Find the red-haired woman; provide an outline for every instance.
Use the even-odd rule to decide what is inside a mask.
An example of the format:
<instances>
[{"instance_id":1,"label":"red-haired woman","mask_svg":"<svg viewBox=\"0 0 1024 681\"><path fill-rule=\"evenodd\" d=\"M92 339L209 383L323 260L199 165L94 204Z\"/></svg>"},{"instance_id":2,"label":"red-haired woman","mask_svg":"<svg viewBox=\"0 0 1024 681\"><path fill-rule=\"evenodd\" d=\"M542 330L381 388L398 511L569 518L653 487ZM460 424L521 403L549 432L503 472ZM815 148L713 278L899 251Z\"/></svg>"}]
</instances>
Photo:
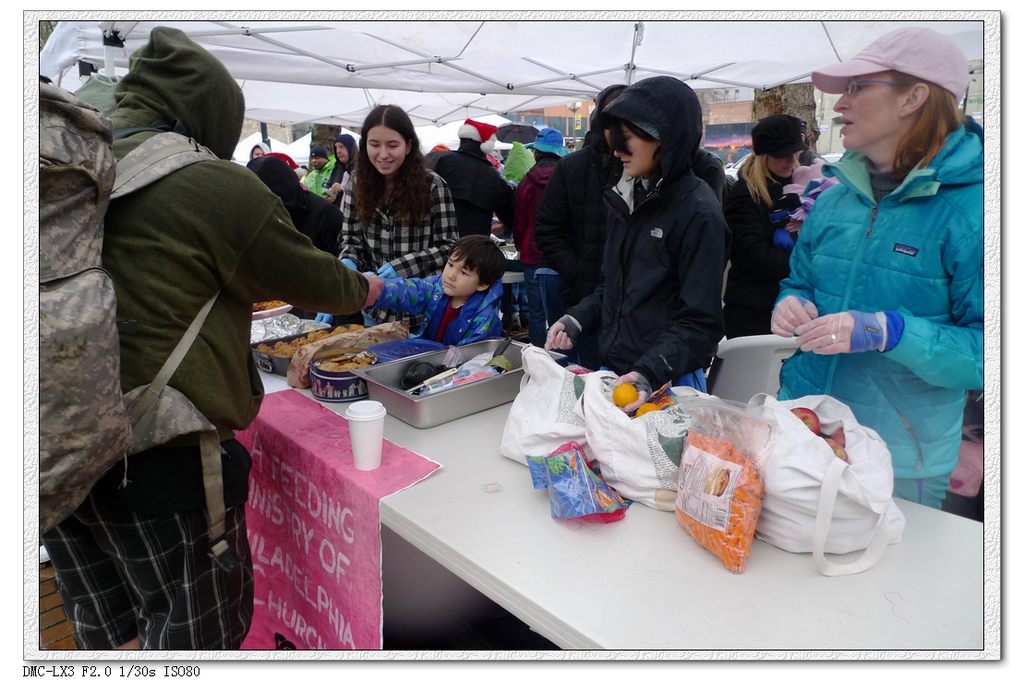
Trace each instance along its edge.
<instances>
[{"instance_id":1,"label":"red-haired woman","mask_svg":"<svg viewBox=\"0 0 1024 681\"><path fill-rule=\"evenodd\" d=\"M926 28L904 28L881 37L850 61L813 72L812 81L823 92L844 94L837 103L847 155L823 171L841 182L821 195L802 228L790 260L790 276L782 282L771 322L774 334L801 337L800 351L782 366L780 400L811 394L829 394L851 406L859 421L877 431L887 443L893 460L896 496L939 508L958 458L965 391L983 386L983 162L981 129L957 108L970 80L966 58L952 39Z\"/></svg>"}]
</instances>

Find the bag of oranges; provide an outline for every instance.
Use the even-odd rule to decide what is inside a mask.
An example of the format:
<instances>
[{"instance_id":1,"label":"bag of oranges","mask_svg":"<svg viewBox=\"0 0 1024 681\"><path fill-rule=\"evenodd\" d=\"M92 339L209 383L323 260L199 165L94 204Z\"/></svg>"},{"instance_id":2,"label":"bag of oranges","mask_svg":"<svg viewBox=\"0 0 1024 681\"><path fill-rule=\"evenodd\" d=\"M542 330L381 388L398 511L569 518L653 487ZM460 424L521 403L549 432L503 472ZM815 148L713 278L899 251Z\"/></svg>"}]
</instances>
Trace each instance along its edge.
<instances>
[{"instance_id":1,"label":"bag of oranges","mask_svg":"<svg viewBox=\"0 0 1024 681\"><path fill-rule=\"evenodd\" d=\"M594 459L599 463L605 480L622 496L663 511L673 511L676 494L676 474L689 429L689 416L670 389L660 390L631 416L622 411L616 404L627 405L637 399L630 384L614 386L617 376L608 370L589 374L582 400L587 441ZM691 389L676 389L692 395L695 400L715 399Z\"/></svg>"}]
</instances>

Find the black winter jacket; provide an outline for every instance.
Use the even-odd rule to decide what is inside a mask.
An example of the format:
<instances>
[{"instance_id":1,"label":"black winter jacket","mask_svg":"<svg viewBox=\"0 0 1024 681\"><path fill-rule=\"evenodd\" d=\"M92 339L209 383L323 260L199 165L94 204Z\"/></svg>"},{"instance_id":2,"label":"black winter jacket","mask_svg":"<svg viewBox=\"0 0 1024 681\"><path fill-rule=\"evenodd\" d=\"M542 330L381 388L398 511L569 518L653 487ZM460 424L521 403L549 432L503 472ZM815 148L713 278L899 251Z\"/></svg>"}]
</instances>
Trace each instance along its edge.
<instances>
[{"instance_id":1,"label":"black winter jacket","mask_svg":"<svg viewBox=\"0 0 1024 681\"><path fill-rule=\"evenodd\" d=\"M724 205L728 189L728 184L724 170L724 165L718 157L705 149L701 148L697 150L694 160L693 173L708 184L718 201L720 206Z\"/></svg>"},{"instance_id":2,"label":"black winter jacket","mask_svg":"<svg viewBox=\"0 0 1024 681\"><path fill-rule=\"evenodd\" d=\"M480 143L470 140L461 140L459 150L430 153L426 158L427 165L445 180L452 195L460 237L472 234L490 235L492 215L496 215L510 229L514 223L514 187L499 174L480 150Z\"/></svg>"},{"instance_id":3,"label":"black winter jacket","mask_svg":"<svg viewBox=\"0 0 1024 681\"><path fill-rule=\"evenodd\" d=\"M599 345L602 362L619 375L638 370L656 387L709 364L723 335L721 292L727 230L718 201L708 185L692 173L691 166L702 132L700 101L689 87L673 77L647 78L628 88L606 108L605 114L656 128L662 143L660 151L661 172L652 190L635 204L633 195L640 183L624 173L616 186L604 192L610 215L603 260L604 278L600 288L567 312L579 321L585 333L600 328Z\"/></svg>"},{"instance_id":4,"label":"black winter jacket","mask_svg":"<svg viewBox=\"0 0 1024 681\"><path fill-rule=\"evenodd\" d=\"M542 264L557 271L560 276L560 299L566 309L573 306L596 289L601 279L601 267L608 217L602 193L621 175L621 164L610 152L604 140L600 113L606 105L606 99L612 91L624 89L625 85L613 85L603 90L596 98L594 114L584 147L560 160L548 184L535 219L535 243L542 253Z\"/></svg>"},{"instance_id":5,"label":"black winter jacket","mask_svg":"<svg viewBox=\"0 0 1024 681\"><path fill-rule=\"evenodd\" d=\"M779 282L789 274L790 251L772 245L774 229L769 219L770 207L756 203L751 195L745 178L741 177L732 187L725 205L725 217L732 235L730 255L731 262L724 300L728 318L737 320L727 331L729 337L747 335L755 331L765 334L770 333L770 325L765 329L765 318L770 319L770 314L779 291ZM784 180L780 182L768 182L769 193L774 204L783 193Z\"/></svg>"}]
</instances>

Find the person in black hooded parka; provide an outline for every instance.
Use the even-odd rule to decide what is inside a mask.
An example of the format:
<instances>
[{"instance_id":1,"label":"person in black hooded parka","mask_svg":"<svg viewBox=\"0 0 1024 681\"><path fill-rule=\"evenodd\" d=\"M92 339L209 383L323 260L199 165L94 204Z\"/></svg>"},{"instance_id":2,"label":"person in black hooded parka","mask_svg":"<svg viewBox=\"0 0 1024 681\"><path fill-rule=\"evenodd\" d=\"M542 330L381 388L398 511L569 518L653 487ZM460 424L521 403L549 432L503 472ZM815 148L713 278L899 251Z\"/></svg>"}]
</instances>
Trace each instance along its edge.
<instances>
[{"instance_id":1,"label":"person in black hooded parka","mask_svg":"<svg viewBox=\"0 0 1024 681\"><path fill-rule=\"evenodd\" d=\"M727 239L727 226L714 192L690 168L702 135L702 112L695 92L676 78L660 76L642 80L624 90L603 112L604 123L611 133L614 152L624 165L619 183L603 192L609 209L609 224L603 260L603 282L595 292L573 307L550 328L546 348L570 348L578 334L600 328L600 353L603 364L620 376L616 384L634 383L640 398L622 410L633 411L658 387L668 382L705 389L703 371L709 364L723 335L722 285Z\"/></svg>"},{"instance_id":2,"label":"person in black hooded parka","mask_svg":"<svg viewBox=\"0 0 1024 681\"><path fill-rule=\"evenodd\" d=\"M596 289L600 281L607 220L607 210L602 195L603 190L621 174L621 165L606 144L600 113L627 85L617 84L606 88L597 95L590 127L583 148L561 159L556 166L542 198L535 220L535 241L543 256L542 265L553 268L559 275L559 299L565 309L571 308ZM573 349L578 355L570 355L575 362L592 369L600 367L597 333L585 333L578 338Z\"/></svg>"},{"instance_id":3,"label":"person in black hooded parka","mask_svg":"<svg viewBox=\"0 0 1024 681\"><path fill-rule=\"evenodd\" d=\"M342 222L342 213L327 201L303 189L295 172L282 161L276 158L264 156L252 160L247 165L271 191L281 199L296 228L310 239L316 247L335 256L338 256L338 239Z\"/></svg>"}]
</instances>

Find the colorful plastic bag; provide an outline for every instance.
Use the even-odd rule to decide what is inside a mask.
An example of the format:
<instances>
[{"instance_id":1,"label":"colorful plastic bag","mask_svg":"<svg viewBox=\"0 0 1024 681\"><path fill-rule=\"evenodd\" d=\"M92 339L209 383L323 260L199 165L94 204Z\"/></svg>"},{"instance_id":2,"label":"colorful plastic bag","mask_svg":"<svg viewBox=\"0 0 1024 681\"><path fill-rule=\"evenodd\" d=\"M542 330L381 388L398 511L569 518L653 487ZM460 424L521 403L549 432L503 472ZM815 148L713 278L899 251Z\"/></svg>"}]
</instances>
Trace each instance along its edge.
<instances>
[{"instance_id":1,"label":"colorful plastic bag","mask_svg":"<svg viewBox=\"0 0 1024 681\"><path fill-rule=\"evenodd\" d=\"M612 522L623 519L628 503L608 486L601 476L598 466L589 460L578 442L570 442L546 456L528 456L527 461L535 489L547 489L550 502L552 519L576 519L592 522Z\"/></svg>"}]
</instances>

